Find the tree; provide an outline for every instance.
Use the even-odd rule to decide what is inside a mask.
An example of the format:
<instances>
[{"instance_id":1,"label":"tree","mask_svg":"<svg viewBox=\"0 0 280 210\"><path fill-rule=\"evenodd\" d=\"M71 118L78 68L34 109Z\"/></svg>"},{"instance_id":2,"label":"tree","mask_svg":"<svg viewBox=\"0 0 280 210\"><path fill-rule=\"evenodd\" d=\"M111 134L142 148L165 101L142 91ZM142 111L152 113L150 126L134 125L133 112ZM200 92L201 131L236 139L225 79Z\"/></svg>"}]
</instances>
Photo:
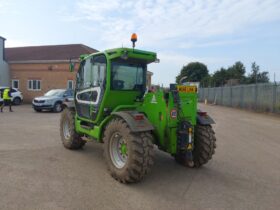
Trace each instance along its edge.
<instances>
[{"instance_id":1,"label":"tree","mask_svg":"<svg viewBox=\"0 0 280 210\"><path fill-rule=\"evenodd\" d=\"M228 73L229 79L238 79L240 82L244 80L245 79L245 75L246 69L243 63L239 61L237 62L235 62L235 64L227 69Z\"/></svg>"},{"instance_id":2,"label":"tree","mask_svg":"<svg viewBox=\"0 0 280 210\"><path fill-rule=\"evenodd\" d=\"M212 81L214 86L223 86L226 82L226 81L230 79L230 77L227 69L223 68L221 68L221 69L215 72L212 77Z\"/></svg>"},{"instance_id":3,"label":"tree","mask_svg":"<svg viewBox=\"0 0 280 210\"><path fill-rule=\"evenodd\" d=\"M269 82L268 72L264 71L265 72L260 72L260 67L255 63L257 62L253 62L251 68L251 72L248 76L247 78L247 82L248 84L259 83L265 83Z\"/></svg>"},{"instance_id":4,"label":"tree","mask_svg":"<svg viewBox=\"0 0 280 210\"><path fill-rule=\"evenodd\" d=\"M231 66L226 69L222 67L222 68L214 73L212 79L212 84L215 86L222 86L226 84L228 80L238 80L239 83L244 83L246 77L245 76L246 69L243 63L239 61L237 62L235 62L235 64Z\"/></svg>"},{"instance_id":5,"label":"tree","mask_svg":"<svg viewBox=\"0 0 280 210\"><path fill-rule=\"evenodd\" d=\"M201 87L207 87L211 86L212 83L213 85L213 79L211 75L207 75L209 76L204 77L200 82Z\"/></svg>"},{"instance_id":6,"label":"tree","mask_svg":"<svg viewBox=\"0 0 280 210\"><path fill-rule=\"evenodd\" d=\"M204 78L209 76L208 70L206 65L202 63L198 62L192 62L187 65L188 66L183 66L180 73L176 78L176 82L179 83L182 78L186 76L186 77L187 78L182 81L197 82L201 82Z\"/></svg>"}]
</instances>

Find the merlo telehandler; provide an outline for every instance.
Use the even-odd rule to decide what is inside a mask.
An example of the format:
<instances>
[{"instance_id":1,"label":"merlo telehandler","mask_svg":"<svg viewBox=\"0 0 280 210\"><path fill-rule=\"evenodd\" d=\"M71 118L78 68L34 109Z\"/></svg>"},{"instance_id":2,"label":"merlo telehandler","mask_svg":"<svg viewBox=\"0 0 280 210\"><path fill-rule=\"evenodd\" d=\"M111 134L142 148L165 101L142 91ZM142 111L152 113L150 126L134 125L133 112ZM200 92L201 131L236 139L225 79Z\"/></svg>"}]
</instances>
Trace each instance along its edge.
<instances>
[{"instance_id":1,"label":"merlo telehandler","mask_svg":"<svg viewBox=\"0 0 280 210\"><path fill-rule=\"evenodd\" d=\"M214 122L208 114L197 109L197 87L177 84L171 84L168 89L160 88L156 90L147 89L146 82L147 68L148 64L158 61L156 53L140 50L134 48L136 39L134 34L133 40L133 48L122 48L112 49L88 55L81 56L80 66L76 76L76 85L73 103L65 103L60 122L60 133L62 142L65 148L74 150L80 149L89 141L93 139L104 144L104 156L111 175L117 180L123 183L139 182L149 172L154 162L154 145L157 145L159 149L172 155L177 162L187 167L200 167L211 159L216 147L216 140L214 132L211 126Z\"/></svg>"}]
</instances>

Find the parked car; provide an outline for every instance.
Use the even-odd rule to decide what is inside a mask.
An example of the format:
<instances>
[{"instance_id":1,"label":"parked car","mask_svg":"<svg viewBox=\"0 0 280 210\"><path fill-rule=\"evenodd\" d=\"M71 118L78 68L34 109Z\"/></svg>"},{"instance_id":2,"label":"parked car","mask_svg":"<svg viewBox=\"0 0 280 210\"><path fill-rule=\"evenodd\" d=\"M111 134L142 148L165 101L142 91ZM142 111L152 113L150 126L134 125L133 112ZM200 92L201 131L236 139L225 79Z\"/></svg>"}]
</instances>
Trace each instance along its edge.
<instances>
[{"instance_id":1,"label":"parked car","mask_svg":"<svg viewBox=\"0 0 280 210\"><path fill-rule=\"evenodd\" d=\"M23 100L23 96L21 92L16 88L12 88L12 92L11 90L12 94L11 93L12 97L12 100L13 104L18 105L20 105L21 104ZM0 92L4 93L3 92L6 88L10 88L9 87L5 87L1 86L0 88Z\"/></svg>"},{"instance_id":2,"label":"parked car","mask_svg":"<svg viewBox=\"0 0 280 210\"><path fill-rule=\"evenodd\" d=\"M63 101L67 98L69 97L73 97L74 91L70 89L53 89L49 91L43 96L33 98L32 104L33 108L36 112L40 112L43 110L47 110L56 112L60 112L63 110L62 105Z\"/></svg>"}]
</instances>

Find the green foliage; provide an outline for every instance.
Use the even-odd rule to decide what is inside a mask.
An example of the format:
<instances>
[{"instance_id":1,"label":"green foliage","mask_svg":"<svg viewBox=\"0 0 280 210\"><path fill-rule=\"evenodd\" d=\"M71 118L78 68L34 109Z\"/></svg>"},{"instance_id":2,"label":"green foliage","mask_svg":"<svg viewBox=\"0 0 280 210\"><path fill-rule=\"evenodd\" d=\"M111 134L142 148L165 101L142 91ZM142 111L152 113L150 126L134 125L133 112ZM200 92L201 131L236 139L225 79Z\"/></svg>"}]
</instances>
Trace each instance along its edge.
<instances>
[{"instance_id":1,"label":"green foliage","mask_svg":"<svg viewBox=\"0 0 280 210\"><path fill-rule=\"evenodd\" d=\"M198 62L192 62L187 65L188 66L183 66L180 73L176 78L176 82L179 83L182 78L185 77L187 78L182 81L200 82L206 77L209 76L208 70L206 65L202 63Z\"/></svg>"},{"instance_id":2,"label":"green foliage","mask_svg":"<svg viewBox=\"0 0 280 210\"><path fill-rule=\"evenodd\" d=\"M261 83L265 83L269 82L268 72L265 71L263 72L260 71L260 67L253 61L251 68L251 73L246 77L246 69L243 63L237 60L233 65L226 68L220 68L219 70L215 71L213 75L209 75L207 67L205 64L198 62L194 62L190 63L182 68L180 74L176 78L176 82L179 83L181 78L186 77L186 79L183 79L183 82L187 81L196 82L200 82L201 86L204 87L222 86L228 84L228 83L233 84L232 81L236 84L244 84Z\"/></svg>"},{"instance_id":3,"label":"green foliage","mask_svg":"<svg viewBox=\"0 0 280 210\"><path fill-rule=\"evenodd\" d=\"M232 66L227 69L229 76L230 79L237 79L241 81L242 80L245 78L246 69L243 63L239 61L237 62Z\"/></svg>"},{"instance_id":4,"label":"green foliage","mask_svg":"<svg viewBox=\"0 0 280 210\"><path fill-rule=\"evenodd\" d=\"M253 61L251 68L251 72L247 78L246 81L247 84L258 83L265 83L269 82L268 72L264 71L265 72L260 72L260 67L254 62Z\"/></svg>"},{"instance_id":5,"label":"green foliage","mask_svg":"<svg viewBox=\"0 0 280 210\"><path fill-rule=\"evenodd\" d=\"M246 69L243 63L239 61L233 65L229 67L226 69L222 67L222 68L214 73L212 77L212 82L214 86L222 86L226 84L228 80L234 79L235 80L239 81L239 83L243 83L244 82L246 77L245 76Z\"/></svg>"},{"instance_id":6,"label":"green foliage","mask_svg":"<svg viewBox=\"0 0 280 210\"><path fill-rule=\"evenodd\" d=\"M223 86L230 77L228 71L226 69L222 68L221 69L215 72L212 77L212 81L215 87L216 86Z\"/></svg>"}]
</instances>

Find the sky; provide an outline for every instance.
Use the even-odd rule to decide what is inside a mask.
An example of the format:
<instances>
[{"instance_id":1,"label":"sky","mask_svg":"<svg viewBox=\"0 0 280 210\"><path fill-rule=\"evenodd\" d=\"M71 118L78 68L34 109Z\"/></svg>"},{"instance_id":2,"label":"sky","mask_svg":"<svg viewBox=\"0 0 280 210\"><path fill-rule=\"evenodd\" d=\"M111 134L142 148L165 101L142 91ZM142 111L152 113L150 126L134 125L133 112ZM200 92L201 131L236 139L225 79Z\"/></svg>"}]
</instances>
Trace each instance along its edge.
<instances>
[{"instance_id":1,"label":"sky","mask_svg":"<svg viewBox=\"0 0 280 210\"><path fill-rule=\"evenodd\" d=\"M247 75L251 70L251 63L255 61L260 67L261 71L268 71L271 80L280 81L280 0L156 0L101 0L50 0L46 1L40 0L33 1L29 0L0 0L0 36L7 38L6 47L67 44L84 44L101 51L109 48L124 47L131 47L130 37L132 33L137 33L138 37L135 48L156 52L161 62L152 64L148 68L153 74L152 83L167 86L175 81L175 77L179 74L182 67L190 62L200 61L207 65L209 72L213 73L222 67L232 66L237 61L243 62L246 67Z\"/></svg>"}]
</instances>

